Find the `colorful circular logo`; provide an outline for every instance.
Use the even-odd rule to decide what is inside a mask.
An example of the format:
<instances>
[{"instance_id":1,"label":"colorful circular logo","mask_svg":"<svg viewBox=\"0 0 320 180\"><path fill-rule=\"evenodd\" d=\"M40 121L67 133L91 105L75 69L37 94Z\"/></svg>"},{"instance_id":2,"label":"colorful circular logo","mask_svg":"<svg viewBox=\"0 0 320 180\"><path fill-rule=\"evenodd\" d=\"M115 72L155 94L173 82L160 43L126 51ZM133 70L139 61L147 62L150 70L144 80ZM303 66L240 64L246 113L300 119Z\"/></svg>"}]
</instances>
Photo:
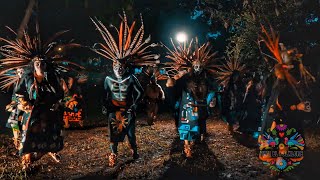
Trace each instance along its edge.
<instances>
[{"instance_id":1,"label":"colorful circular logo","mask_svg":"<svg viewBox=\"0 0 320 180\"><path fill-rule=\"evenodd\" d=\"M295 128L290 128L285 124L284 124L280 118L280 121L277 125L276 121L273 121L272 126L264 134L260 135L259 139L260 151L259 155L259 159L263 161L263 164L267 165L271 169L275 171L286 172L291 171L295 167L300 164L300 163L303 158L303 152L305 144L303 137L299 134Z\"/></svg>"}]
</instances>

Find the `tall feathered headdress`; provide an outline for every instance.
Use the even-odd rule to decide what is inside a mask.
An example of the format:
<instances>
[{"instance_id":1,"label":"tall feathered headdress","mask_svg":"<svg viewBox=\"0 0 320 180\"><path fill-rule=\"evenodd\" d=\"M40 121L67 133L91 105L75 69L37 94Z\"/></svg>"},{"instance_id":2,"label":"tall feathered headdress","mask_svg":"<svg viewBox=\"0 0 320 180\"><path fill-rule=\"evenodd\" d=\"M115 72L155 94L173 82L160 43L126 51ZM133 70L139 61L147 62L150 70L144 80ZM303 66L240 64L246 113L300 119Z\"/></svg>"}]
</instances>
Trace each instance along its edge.
<instances>
[{"instance_id":1,"label":"tall feathered headdress","mask_svg":"<svg viewBox=\"0 0 320 180\"><path fill-rule=\"evenodd\" d=\"M263 25L261 25L262 31L262 35L259 36L260 41L263 41L274 57L272 59L276 60L275 68L284 75L285 78L291 86L300 100L302 100L302 98L300 94L297 89L298 81L290 74L289 70L294 67L290 66L292 65L285 64L283 58L281 54L284 49L280 47L279 42L279 34L278 34L274 31L272 27L270 27L270 35ZM301 58L302 54L297 54L295 59L293 60L298 60L299 62L299 67L298 67L300 72L301 78L306 81L307 79L311 79L314 81L315 79L304 67L300 58ZM289 49L286 53L290 54L292 53Z\"/></svg>"},{"instance_id":2,"label":"tall feathered headdress","mask_svg":"<svg viewBox=\"0 0 320 180\"><path fill-rule=\"evenodd\" d=\"M141 16L141 25L135 35L134 33L135 21L129 26L125 12L123 12L123 18L120 14L121 21L119 29L113 26L117 32L117 36L113 36L108 29L102 22L97 19L91 19L94 24L104 40L106 44L100 43L96 43L92 50L97 53L106 58L114 62L118 61L123 64L129 64L135 66L153 65L159 62L159 55L153 53L149 51L150 47L154 47L158 44L150 43L151 39L150 35L148 38L144 39L144 26L142 16Z\"/></svg>"},{"instance_id":3,"label":"tall feathered headdress","mask_svg":"<svg viewBox=\"0 0 320 180\"><path fill-rule=\"evenodd\" d=\"M169 78L178 79L191 70L194 63L196 62L200 63L203 69L204 70L209 72L214 73L215 61L216 60L215 56L218 52L212 52L211 47L209 42L205 43L200 46L196 37L194 42L192 38L189 43L180 43L176 46L173 41L171 37L171 44L172 42L173 50L164 45L168 51L166 58L173 60L171 62L163 63L165 72Z\"/></svg>"},{"instance_id":4,"label":"tall feathered headdress","mask_svg":"<svg viewBox=\"0 0 320 180\"><path fill-rule=\"evenodd\" d=\"M236 58L231 58L221 65L216 66L217 69L216 73L215 71L217 81L221 84L225 86L228 84L232 76L235 72L239 72L240 73L244 71L245 67L245 65L243 64L241 64L240 60Z\"/></svg>"},{"instance_id":5,"label":"tall feathered headdress","mask_svg":"<svg viewBox=\"0 0 320 180\"><path fill-rule=\"evenodd\" d=\"M63 47L63 48L79 46L81 45L74 43L69 43L61 45L53 41L58 37L68 31L61 31L57 33L47 41L43 43L40 38L39 27L37 22L36 26L37 32L35 36L30 36L25 30L21 39L8 39L0 37L0 41L6 43L0 47L0 52L3 57L0 61L0 78L1 84L0 88L4 89L10 87L14 82L17 79L12 77L14 76L9 76L10 72L19 68L24 68L28 66L35 60L45 60L47 64L57 72L75 70L73 66L78 68L85 69L75 63L68 60L64 57L60 55L54 54L58 47ZM10 28L8 26L7 28L17 36L17 33Z\"/></svg>"}]
</instances>

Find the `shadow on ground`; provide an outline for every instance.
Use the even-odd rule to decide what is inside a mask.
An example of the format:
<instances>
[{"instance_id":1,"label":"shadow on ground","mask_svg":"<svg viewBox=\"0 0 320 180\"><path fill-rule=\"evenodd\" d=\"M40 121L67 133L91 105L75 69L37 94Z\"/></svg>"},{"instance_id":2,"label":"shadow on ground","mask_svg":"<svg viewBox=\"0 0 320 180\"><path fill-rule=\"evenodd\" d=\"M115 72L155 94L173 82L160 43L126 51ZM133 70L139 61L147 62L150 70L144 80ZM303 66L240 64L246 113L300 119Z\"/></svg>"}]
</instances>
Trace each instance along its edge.
<instances>
[{"instance_id":1,"label":"shadow on ground","mask_svg":"<svg viewBox=\"0 0 320 180\"><path fill-rule=\"evenodd\" d=\"M251 149L255 149L258 148L258 144L257 139L253 138L251 135L244 133L242 133L235 131L233 135L233 138L240 144L246 147Z\"/></svg>"},{"instance_id":2,"label":"shadow on ground","mask_svg":"<svg viewBox=\"0 0 320 180\"><path fill-rule=\"evenodd\" d=\"M224 169L223 165L217 158L214 153L210 150L208 146L205 142L196 144L193 148L193 157L189 159L185 158L183 151L183 142L178 137L174 139L170 152L170 160L165 162L168 168L161 179L179 179L177 178L186 179L218 179L218 172Z\"/></svg>"}]
</instances>

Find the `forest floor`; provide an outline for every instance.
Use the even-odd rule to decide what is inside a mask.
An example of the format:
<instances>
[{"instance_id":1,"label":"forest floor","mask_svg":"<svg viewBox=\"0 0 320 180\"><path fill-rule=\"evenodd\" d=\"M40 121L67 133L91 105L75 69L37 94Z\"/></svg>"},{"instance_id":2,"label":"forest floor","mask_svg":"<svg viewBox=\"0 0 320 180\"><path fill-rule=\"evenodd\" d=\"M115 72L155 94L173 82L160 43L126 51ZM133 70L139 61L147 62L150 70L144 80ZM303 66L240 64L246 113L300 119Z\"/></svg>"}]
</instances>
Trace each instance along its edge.
<instances>
[{"instance_id":1,"label":"forest floor","mask_svg":"<svg viewBox=\"0 0 320 180\"><path fill-rule=\"evenodd\" d=\"M194 147L195 151L192 159L186 159L183 155L183 144L179 139L175 127L173 118L167 115L161 115L153 126L147 126L144 117L137 118L137 123L136 132L140 158L133 162L127 161L130 157L130 153L129 148L126 142L119 145L119 159L128 162L116 172L112 174L106 174L107 165L108 161L106 156L109 151L109 144L107 140L108 128L104 126L96 127L89 127L85 129L80 129L66 130L65 143L65 147L60 153L62 158L60 163L56 163L47 155L33 164L33 172L27 176L21 169L19 158L15 154L15 150L10 136L0 132L0 179L112 179L214 179L270 179L270 171L262 163L258 158L258 153L257 148L249 146L245 137L239 134L233 137L227 133L225 122L211 117L207 122L207 126L208 136L204 143L198 144ZM287 179L319 179L320 175L319 167L320 159L320 130L313 128L312 132L307 130L306 141L309 145L305 152L305 158L299 166L286 175Z\"/></svg>"}]
</instances>

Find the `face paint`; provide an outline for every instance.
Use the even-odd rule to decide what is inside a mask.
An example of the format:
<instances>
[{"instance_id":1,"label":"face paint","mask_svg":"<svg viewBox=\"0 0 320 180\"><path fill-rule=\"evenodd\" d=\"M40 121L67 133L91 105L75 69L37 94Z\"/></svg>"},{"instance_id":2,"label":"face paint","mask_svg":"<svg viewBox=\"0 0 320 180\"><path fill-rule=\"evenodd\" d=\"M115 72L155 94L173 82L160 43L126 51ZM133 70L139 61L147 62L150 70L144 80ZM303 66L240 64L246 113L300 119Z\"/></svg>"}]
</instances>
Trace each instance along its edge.
<instances>
[{"instance_id":1,"label":"face paint","mask_svg":"<svg viewBox=\"0 0 320 180\"><path fill-rule=\"evenodd\" d=\"M114 73L117 78L121 78L124 74L125 73L125 69L124 64L123 66L120 62L116 61L113 63L113 69Z\"/></svg>"},{"instance_id":2,"label":"face paint","mask_svg":"<svg viewBox=\"0 0 320 180\"><path fill-rule=\"evenodd\" d=\"M201 64L200 61L196 60L197 61L193 61L192 66L193 68L196 73L200 73L202 70Z\"/></svg>"},{"instance_id":3,"label":"face paint","mask_svg":"<svg viewBox=\"0 0 320 180\"><path fill-rule=\"evenodd\" d=\"M22 78L22 76L24 73L24 69L20 68L17 69L17 76L18 74L19 78Z\"/></svg>"}]
</instances>

